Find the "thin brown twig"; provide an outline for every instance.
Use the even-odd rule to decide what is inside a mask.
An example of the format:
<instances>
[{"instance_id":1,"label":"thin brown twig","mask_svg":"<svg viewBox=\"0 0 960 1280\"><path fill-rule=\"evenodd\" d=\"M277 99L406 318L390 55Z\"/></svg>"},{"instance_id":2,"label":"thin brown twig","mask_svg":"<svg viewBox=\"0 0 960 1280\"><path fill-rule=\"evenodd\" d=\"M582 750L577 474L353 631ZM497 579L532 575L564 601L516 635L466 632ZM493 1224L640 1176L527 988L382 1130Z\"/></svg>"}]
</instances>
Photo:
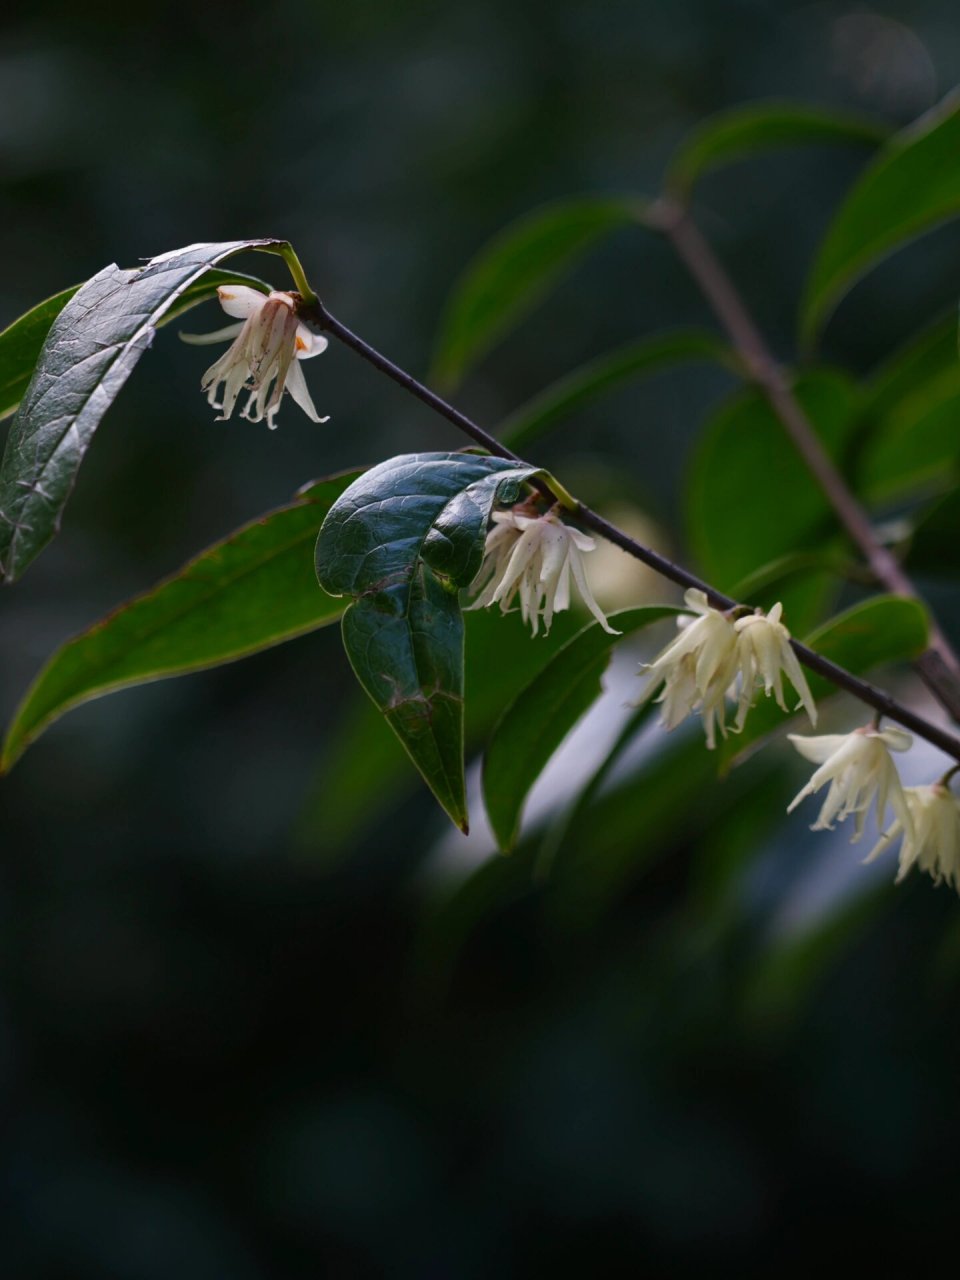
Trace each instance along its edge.
<instances>
[{"instance_id":1,"label":"thin brown twig","mask_svg":"<svg viewBox=\"0 0 960 1280\"><path fill-rule=\"evenodd\" d=\"M767 346L735 285L685 207L665 198L647 210L644 221L665 234L705 296L738 353L748 377L761 389L799 454L855 545L859 548L875 578L891 592L911 598L920 598L915 586L891 551L878 541L868 515L829 456L814 427L793 392L788 375ZM914 667L934 695L955 721L960 721L960 661L934 619L931 624L929 648L914 661Z\"/></svg>"},{"instance_id":2,"label":"thin brown twig","mask_svg":"<svg viewBox=\"0 0 960 1280\"><path fill-rule=\"evenodd\" d=\"M516 454L436 393L388 359L332 315L318 300L316 304L304 307L302 314L304 320L329 333L434 411L448 420L491 454L521 462ZM879 712L922 737L960 762L960 739L902 705L884 691L854 675L796 640L790 642L801 663ZM587 506L579 502L574 513L581 523L651 567L664 577L684 587L702 590L714 606L725 610L746 607L711 586L686 569L640 543Z\"/></svg>"}]
</instances>

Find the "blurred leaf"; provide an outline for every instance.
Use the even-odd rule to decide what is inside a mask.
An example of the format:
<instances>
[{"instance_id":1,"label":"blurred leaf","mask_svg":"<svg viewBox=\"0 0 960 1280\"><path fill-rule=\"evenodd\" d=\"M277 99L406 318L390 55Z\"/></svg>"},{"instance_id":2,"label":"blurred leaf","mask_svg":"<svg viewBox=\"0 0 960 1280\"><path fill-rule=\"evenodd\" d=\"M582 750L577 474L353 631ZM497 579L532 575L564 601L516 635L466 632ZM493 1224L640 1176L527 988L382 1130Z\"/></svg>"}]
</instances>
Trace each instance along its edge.
<instances>
[{"instance_id":1,"label":"blurred leaf","mask_svg":"<svg viewBox=\"0 0 960 1280\"><path fill-rule=\"evenodd\" d=\"M874 597L856 605L831 619L803 639L809 647L856 675L863 675L877 666L912 660L927 648L929 640L929 619L925 606L917 600L888 595ZM742 732L726 739L718 751L721 769L725 769L759 741L789 722L790 717L785 715L771 698L761 696L750 712ZM813 671L806 670L806 674L811 691L818 702L837 692L836 686Z\"/></svg>"},{"instance_id":2,"label":"blurred leaf","mask_svg":"<svg viewBox=\"0 0 960 1280\"><path fill-rule=\"evenodd\" d=\"M536 469L500 458L462 453L438 452L397 456L371 469L348 489L327 514L317 542L316 565L320 585L332 595L354 597L342 620L346 653L362 686L380 709L445 811L463 831L467 826L464 774L464 628L457 591L471 583L480 567L490 510L497 499L512 503Z\"/></svg>"},{"instance_id":3,"label":"blurred leaf","mask_svg":"<svg viewBox=\"0 0 960 1280\"><path fill-rule=\"evenodd\" d=\"M764 599L769 597L770 591L798 575L819 571L835 576L839 580L868 584L872 584L874 580L869 570L859 563L837 551L825 547L816 551L788 553L769 562L737 582L730 593L735 599L752 604L763 604Z\"/></svg>"},{"instance_id":4,"label":"blurred leaf","mask_svg":"<svg viewBox=\"0 0 960 1280\"><path fill-rule=\"evenodd\" d=\"M28 388L12 422L0 470L0 571L6 581L13 582L57 532L61 516L94 431L144 351L151 345L158 323L215 262L252 247L270 249L282 243L265 239L194 245L153 259L141 268L123 270L111 264L81 287L53 320Z\"/></svg>"},{"instance_id":5,"label":"blurred leaf","mask_svg":"<svg viewBox=\"0 0 960 1280\"><path fill-rule=\"evenodd\" d=\"M487 747L483 767L484 806L501 850L511 850L518 836L523 805L530 790L558 746L602 691L601 678L609 661L611 649L620 637L606 632L594 622L565 645L504 712ZM609 620L624 636L681 611L671 606L647 606L614 613Z\"/></svg>"},{"instance_id":6,"label":"blurred leaf","mask_svg":"<svg viewBox=\"0 0 960 1280\"><path fill-rule=\"evenodd\" d=\"M865 876L853 899L845 899L824 918L803 932L774 937L762 960L748 971L746 984L742 994L741 1016L750 1034L768 1037L785 1033L795 1026L798 1012L813 997L841 956L858 944L867 930L884 914L892 910L894 899L887 889Z\"/></svg>"},{"instance_id":7,"label":"blurred leaf","mask_svg":"<svg viewBox=\"0 0 960 1280\"><path fill-rule=\"evenodd\" d=\"M507 418L498 432L499 437L513 449L521 449L552 425L587 404L631 381L688 362L710 362L736 370L735 360L728 346L711 334L692 331L658 335L632 343L576 369L541 392Z\"/></svg>"},{"instance_id":8,"label":"blurred leaf","mask_svg":"<svg viewBox=\"0 0 960 1280\"><path fill-rule=\"evenodd\" d=\"M318 772L316 786L298 826L298 844L331 860L346 850L348 842L394 805L416 780L405 751L366 697L360 702L350 704ZM465 612L465 742L468 753L486 738L504 709L581 625L582 618L573 610L555 618L549 635L539 635L534 644L518 610L505 615L498 608Z\"/></svg>"},{"instance_id":9,"label":"blurred leaf","mask_svg":"<svg viewBox=\"0 0 960 1280\"><path fill-rule=\"evenodd\" d=\"M761 563L798 552L808 553L836 530L836 517L762 393L750 388L727 401L704 428L691 459L686 502L688 540L706 579L724 591L756 571ZM793 388L828 452L837 460L856 423L857 389L849 378L835 371L819 370L798 377Z\"/></svg>"},{"instance_id":10,"label":"blurred leaf","mask_svg":"<svg viewBox=\"0 0 960 1280\"><path fill-rule=\"evenodd\" d=\"M804 344L810 345L845 293L876 264L904 244L960 213L960 96L952 93L944 102L892 138L882 149L847 197L827 231L810 274L801 311L801 334Z\"/></svg>"},{"instance_id":11,"label":"blurred leaf","mask_svg":"<svg viewBox=\"0 0 960 1280\"><path fill-rule=\"evenodd\" d=\"M683 200L687 199L697 181L707 172L757 153L787 147L806 145L855 144L877 144L889 135L889 130L880 123L848 113L830 111L787 102L769 101L753 103L717 114L697 126L682 142L671 162L666 179L668 193Z\"/></svg>"},{"instance_id":12,"label":"blurred leaf","mask_svg":"<svg viewBox=\"0 0 960 1280\"><path fill-rule=\"evenodd\" d=\"M147 592L122 605L59 649L50 659L19 706L4 742L0 771L7 771L30 743L64 712L103 694L150 681L216 666L251 654L330 623L342 614L342 604L317 589L310 553L324 516L334 501L359 474L353 471L308 485L293 504L265 514L207 550Z\"/></svg>"},{"instance_id":13,"label":"blurred leaf","mask_svg":"<svg viewBox=\"0 0 960 1280\"><path fill-rule=\"evenodd\" d=\"M6 418L15 411L28 385L45 339L54 320L81 286L72 286L36 305L0 333L0 419Z\"/></svg>"},{"instance_id":14,"label":"blurred leaf","mask_svg":"<svg viewBox=\"0 0 960 1280\"><path fill-rule=\"evenodd\" d=\"M960 490L955 490L920 514L916 523L910 543L907 564L910 569L926 573L939 573L956 574L960 569Z\"/></svg>"},{"instance_id":15,"label":"blurred leaf","mask_svg":"<svg viewBox=\"0 0 960 1280\"><path fill-rule=\"evenodd\" d=\"M597 197L572 200L542 208L510 225L482 250L456 286L443 314L431 377L442 389L453 389L483 354L545 296L559 278L604 237L638 219L638 201Z\"/></svg>"},{"instance_id":16,"label":"blurred leaf","mask_svg":"<svg viewBox=\"0 0 960 1280\"><path fill-rule=\"evenodd\" d=\"M16 409L28 386L52 323L81 286L73 286L37 305L0 333L0 420L10 416ZM240 284L266 292L272 287L258 278L242 273L210 269L184 291L158 322L158 327L168 323L192 307L213 298L219 286Z\"/></svg>"},{"instance_id":17,"label":"blurred leaf","mask_svg":"<svg viewBox=\"0 0 960 1280\"><path fill-rule=\"evenodd\" d=\"M938 378L944 371L955 368L958 363L958 326L956 313L951 309L949 314L937 320L896 351L874 371L867 384L863 409L865 417L872 423L927 383Z\"/></svg>"},{"instance_id":18,"label":"blurred leaf","mask_svg":"<svg viewBox=\"0 0 960 1280\"><path fill-rule=\"evenodd\" d=\"M954 352L953 363L938 375L927 379L880 418L865 443L857 470L856 489L871 503L887 501L925 489L941 489L955 476L960 455L960 362Z\"/></svg>"}]
</instances>

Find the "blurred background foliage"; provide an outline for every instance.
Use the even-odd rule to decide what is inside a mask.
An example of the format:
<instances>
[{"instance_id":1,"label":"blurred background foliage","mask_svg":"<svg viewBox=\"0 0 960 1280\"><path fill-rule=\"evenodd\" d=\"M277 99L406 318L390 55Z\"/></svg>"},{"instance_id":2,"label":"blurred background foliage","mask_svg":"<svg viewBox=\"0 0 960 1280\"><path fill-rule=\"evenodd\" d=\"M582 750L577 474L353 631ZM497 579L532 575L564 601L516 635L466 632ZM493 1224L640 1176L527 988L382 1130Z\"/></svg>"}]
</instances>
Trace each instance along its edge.
<instances>
[{"instance_id":1,"label":"blurred background foliage","mask_svg":"<svg viewBox=\"0 0 960 1280\"><path fill-rule=\"evenodd\" d=\"M571 805L628 718L636 654L614 658L607 695L560 754L531 802L527 837L511 858L497 857L483 823L469 841L449 832L398 748L352 684L333 628L217 671L120 694L71 713L0 783L0 1067L5 1121L0 1163L2 1274L17 1277L466 1276L563 1270L662 1270L768 1262L839 1226L860 1257L882 1237L887 1263L915 1262L915 1240L948 1237L956 1193L959 937L956 899L915 878L894 894L889 863L862 871L857 850L780 818L802 771L781 749L758 754L720 783L697 735L630 736L590 785L591 804ZM708 112L770 95L866 112L896 128L928 108L960 78L960 32L949 0L865 6L744 0L325 4L208 4L189 13L95 3L8 15L0 60L0 209L6 234L0 324L113 260L124 265L194 240L287 236L335 314L415 373L427 370L451 285L484 242L534 206L569 195L655 192L677 141ZM322 429L285 408L278 430L214 422L196 386L206 360L165 330L105 421L58 539L0 605L0 708L5 722L46 656L66 637L314 477L411 449L457 447L448 428L341 349L307 366ZM610 239L469 376L458 400L483 423L494 424L569 369L622 343L710 318L683 270L656 237L625 230ZM534 459L575 482L582 497L704 565L724 554L707 539L686 548L682 509L694 437L736 382L705 363L624 388L545 433ZM798 300L814 249L868 152L855 146L768 155L713 174L699 186L696 210L781 357L793 360ZM856 288L826 332L822 381L866 376L922 326L955 306L960 229L953 225L909 247ZM470 617L478 693L468 730L473 747L573 624L533 647L509 622ZM919 574L956 638L954 523L948 498L913 544ZM629 598L674 598L646 581Z\"/></svg>"}]
</instances>

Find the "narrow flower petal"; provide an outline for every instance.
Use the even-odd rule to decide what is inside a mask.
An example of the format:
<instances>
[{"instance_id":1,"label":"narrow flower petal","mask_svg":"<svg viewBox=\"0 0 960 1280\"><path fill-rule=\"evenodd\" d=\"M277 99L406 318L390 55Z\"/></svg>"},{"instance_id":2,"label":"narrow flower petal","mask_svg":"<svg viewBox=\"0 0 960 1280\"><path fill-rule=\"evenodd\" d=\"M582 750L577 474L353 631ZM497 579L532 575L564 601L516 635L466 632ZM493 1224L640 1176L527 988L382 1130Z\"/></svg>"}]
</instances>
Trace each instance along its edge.
<instances>
[{"instance_id":1,"label":"narrow flower petal","mask_svg":"<svg viewBox=\"0 0 960 1280\"><path fill-rule=\"evenodd\" d=\"M245 319L259 311L267 300L267 295L258 290L238 284L239 285L222 286L217 289L218 298L223 309L228 315L241 319Z\"/></svg>"},{"instance_id":2,"label":"narrow flower petal","mask_svg":"<svg viewBox=\"0 0 960 1280\"><path fill-rule=\"evenodd\" d=\"M295 403L304 411L311 420L317 423L325 423L329 421L329 415L321 417L318 413L310 395L303 372L297 363L293 363L289 369L286 380L286 387Z\"/></svg>"},{"instance_id":3,"label":"narrow flower petal","mask_svg":"<svg viewBox=\"0 0 960 1280\"><path fill-rule=\"evenodd\" d=\"M216 331L206 334L190 334L182 332L177 334L181 341L190 345L206 345L233 339L238 336L244 327L243 322L226 326Z\"/></svg>"}]
</instances>

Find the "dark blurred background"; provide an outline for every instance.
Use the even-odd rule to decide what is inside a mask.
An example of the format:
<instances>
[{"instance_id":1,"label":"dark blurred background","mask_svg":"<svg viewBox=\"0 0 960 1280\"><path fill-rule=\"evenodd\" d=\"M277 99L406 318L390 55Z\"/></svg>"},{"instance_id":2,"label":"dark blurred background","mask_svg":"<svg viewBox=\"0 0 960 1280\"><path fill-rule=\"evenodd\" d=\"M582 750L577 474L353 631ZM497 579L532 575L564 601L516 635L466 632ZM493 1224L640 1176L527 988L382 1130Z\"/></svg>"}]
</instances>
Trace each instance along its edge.
<instances>
[{"instance_id":1,"label":"dark blurred background","mask_svg":"<svg viewBox=\"0 0 960 1280\"><path fill-rule=\"evenodd\" d=\"M648 788L624 779L546 875L539 828L510 860L448 832L419 782L354 690L334 628L218 671L112 696L68 716L0 784L0 1090L0 1274L9 1277L223 1280L671 1271L782 1266L837 1228L861 1261L881 1240L889 1266L953 1236L957 1181L960 941L955 897L916 878L894 894L889 863L871 877L844 841L824 844L779 816L804 770L769 752L717 786L702 750L667 761ZM499 0L341 5L209 3L190 9L49 3L5 20L0 59L0 196L5 242L0 324L113 260L125 264L196 240L288 236L333 311L406 367L423 374L451 283L488 237L535 205L576 192L653 192L676 141L708 112L771 95L860 109L898 126L925 110L960 78L956 0L866 6L757 0ZM411 449L459 446L452 432L342 349L305 367L325 428L284 407L276 433L241 421L217 425L197 389L205 358L165 330L104 422L58 539L0 603L0 710L6 722L35 671L61 640L319 474ZM598 252L471 377L459 401L490 424L569 367L632 337L709 317L664 245L634 232ZM865 153L844 148L756 159L704 182L698 212L782 356L790 359L798 294L812 251ZM682 552L678 507L687 445L728 380L707 370L667 375L603 402L547 437L537 456L597 502L633 501ZM947 228L880 269L845 306L828 334L827 357L861 372L956 297L959 236ZM549 818L588 764L573 759L537 812ZM284 284L279 263L262 257L245 265ZM188 329L219 327L211 306ZM826 849L844 883L821 874Z\"/></svg>"}]
</instances>

